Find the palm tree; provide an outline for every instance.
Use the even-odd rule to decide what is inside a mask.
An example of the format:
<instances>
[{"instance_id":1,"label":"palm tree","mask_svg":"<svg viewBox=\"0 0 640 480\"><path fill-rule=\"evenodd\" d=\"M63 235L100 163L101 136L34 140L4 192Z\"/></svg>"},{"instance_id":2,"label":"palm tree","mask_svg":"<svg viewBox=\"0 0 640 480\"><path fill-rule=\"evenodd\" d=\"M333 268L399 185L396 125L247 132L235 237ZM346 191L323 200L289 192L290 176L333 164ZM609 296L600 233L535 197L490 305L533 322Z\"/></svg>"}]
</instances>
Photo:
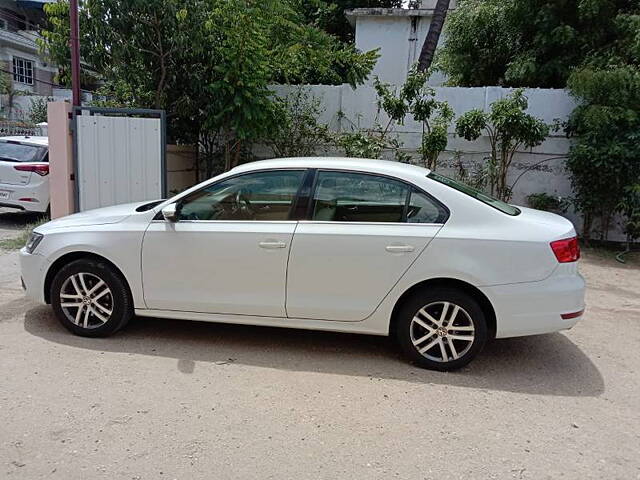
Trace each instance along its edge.
<instances>
[{"instance_id":1,"label":"palm tree","mask_svg":"<svg viewBox=\"0 0 640 480\"><path fill-rule=\"evenodd\" d=\"M437 0L437 1L429 28L428 32L423 45L421 51L418 61L418 71L424 72L429 69L433 61L434 55L450 3L450 0Z\"/></svg>"}]
</instances>

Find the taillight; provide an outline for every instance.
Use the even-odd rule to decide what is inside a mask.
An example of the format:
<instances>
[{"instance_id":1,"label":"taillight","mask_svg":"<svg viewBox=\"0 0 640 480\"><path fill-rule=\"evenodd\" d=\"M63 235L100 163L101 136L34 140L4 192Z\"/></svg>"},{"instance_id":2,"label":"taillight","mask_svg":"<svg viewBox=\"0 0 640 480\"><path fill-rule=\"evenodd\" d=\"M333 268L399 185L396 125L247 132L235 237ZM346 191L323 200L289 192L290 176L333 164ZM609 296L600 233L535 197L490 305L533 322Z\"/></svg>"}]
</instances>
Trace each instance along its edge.
<instances>
[{"instance_id":1,"label":"taillight","mask_svg":"<svg viewBox=\"0 0 640 480\"><path fill-rule=\"evenodd\" d=\"M566 239L559 240L549 243L559 263L565 263L577 261L580 257L580 249L577 237L574 237Z\"/></svg>"},{"instance_id":2,"label":"taillight","mask_svg":"<svg viewBox=\"0 0 640 480\"><path fill-rule=\"evenodd\" d=\"M21 164L14 166L14 169L21 171L33 172L39 175L44 176L49 174L49 164Z\"/></svg>"}]
</instances>

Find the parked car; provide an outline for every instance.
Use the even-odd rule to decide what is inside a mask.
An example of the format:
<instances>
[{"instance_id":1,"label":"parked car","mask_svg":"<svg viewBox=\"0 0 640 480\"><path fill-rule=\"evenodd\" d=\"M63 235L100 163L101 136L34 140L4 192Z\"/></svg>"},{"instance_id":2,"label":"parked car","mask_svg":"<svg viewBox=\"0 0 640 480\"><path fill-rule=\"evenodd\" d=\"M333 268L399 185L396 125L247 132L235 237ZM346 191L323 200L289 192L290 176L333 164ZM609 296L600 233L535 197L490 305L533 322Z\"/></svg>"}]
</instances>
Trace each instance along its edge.
<instances>
[{"instance_id":1,"label":"parked car","mask_svg":"<svg viewBox=\"0 0 640 480\"><path fill-rule=\"evenodd\" d=\"M440 370L460 368L476 356L488 339L538 334L571 328L583 316L585 283L578 271L579 248L573 224L558 215L509 205L426 169L394 162L339 158L305 158L262 161L243 165L166 200L109 207L68 216L37 227L20 255L23 283L29 297L51 305L62 324L74 334L92 337L109 335L123 328L133 315L395 336L407 357L420 366Z\"/></svg>"},{"instance_id":2,"label":"parked car","mask_svg":"<svg viewBox=\"0 0 640 480\"><path fill-rule=\"evenodd\" d=\"M49 211L49 178L48 137L32 136L11 136L7 137L0 137L0 206L13 208L27 211L43 213Z\"/></svg>"}]
</instances>

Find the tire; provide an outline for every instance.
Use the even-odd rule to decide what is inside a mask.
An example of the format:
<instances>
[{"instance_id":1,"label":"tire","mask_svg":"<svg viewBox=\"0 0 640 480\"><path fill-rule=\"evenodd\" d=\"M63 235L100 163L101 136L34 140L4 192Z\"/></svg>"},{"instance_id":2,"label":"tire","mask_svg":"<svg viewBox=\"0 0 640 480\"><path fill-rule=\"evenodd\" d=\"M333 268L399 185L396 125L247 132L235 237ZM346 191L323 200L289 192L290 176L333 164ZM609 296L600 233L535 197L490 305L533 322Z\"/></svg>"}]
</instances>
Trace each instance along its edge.
<instances>
[{"instance_id":1,"label":"tire","mask_svg":"<svg viewBox=\"0 0 640 480\"><path fill-rule=\"evenodd\" d=\"M74 334L87 337L103 337L111 335L125 326L133 315L133 304L130 292L126 281L120 273L105 262L88 258L76 260L66 265L59 270L52 281L50 292L51 303L54 311L62 325Z\"/></svg>"},{"instance_id":2,"label":"tire","mask_svg":"<svg viewBox=\"0 0 640 480\"><path fill-rule=\"evenodd\" d=\"M411 362L423 368L440 371L453 371L466 365L482 350L487 339L488 331L484 313L476 300L465 292L450 287L437 287L422 289L405 301L398 313L396 328L396 336L402 351ZM441 316L445 312L444 320Z\"/></svg>"}]
</instances>

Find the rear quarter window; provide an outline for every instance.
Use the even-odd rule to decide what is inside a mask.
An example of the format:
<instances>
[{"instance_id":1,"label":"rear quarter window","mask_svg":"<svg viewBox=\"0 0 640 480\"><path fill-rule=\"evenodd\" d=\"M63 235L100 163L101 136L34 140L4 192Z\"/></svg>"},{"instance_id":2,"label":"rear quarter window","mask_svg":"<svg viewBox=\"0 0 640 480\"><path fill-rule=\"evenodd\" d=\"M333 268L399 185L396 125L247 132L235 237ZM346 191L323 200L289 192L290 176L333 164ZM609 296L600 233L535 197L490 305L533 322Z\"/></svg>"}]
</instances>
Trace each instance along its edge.
<instances>
[{"instance_id":1,"label":"rear quarter window","mask_svg":"<svg viewBox=\"0 0 640 480\"><path fill-rule=\"evenodd\" d=\"M430 172L427 177L433 180L463 193L502 212L513 217L518 215L522 212L516 207L493 197L473 188L465 184L434 172Z\"/></svg>"}]
</instances>

